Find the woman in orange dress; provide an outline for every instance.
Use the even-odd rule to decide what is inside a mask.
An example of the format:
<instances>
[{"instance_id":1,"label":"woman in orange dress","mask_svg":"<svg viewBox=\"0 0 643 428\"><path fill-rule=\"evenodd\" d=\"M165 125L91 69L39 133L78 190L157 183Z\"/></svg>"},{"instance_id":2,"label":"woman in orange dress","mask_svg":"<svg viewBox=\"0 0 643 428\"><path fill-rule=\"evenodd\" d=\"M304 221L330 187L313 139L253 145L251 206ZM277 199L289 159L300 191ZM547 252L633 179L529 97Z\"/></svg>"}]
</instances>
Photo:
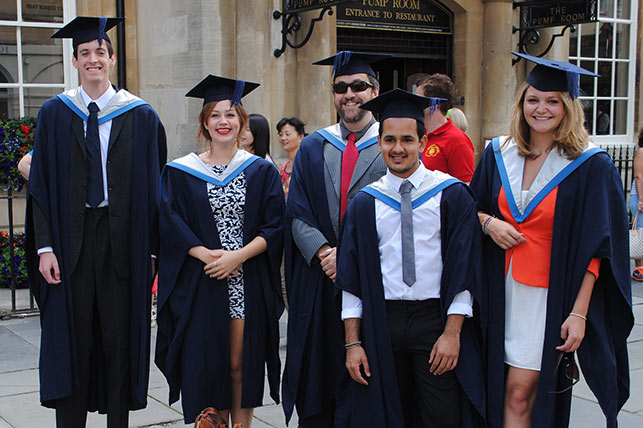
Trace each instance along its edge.
<instances>
[{"instance_id":1,"label":"woman in orange dress","mask_svg":"<svg viewBox=\"0 0 643 428\"><path fill-rule=\"evenodd\" d=\"M583 110L577 98L579 74L594 75L571 64L516 54L537 64L520 89L514 105L510 136L496 138L484 152L470 185L478 199L479 218L485 235L486 278L489 298L487 339L488 421L490 427L555 427L568 426L572 384L579 378L573 357L576 350L587 382L601 404L609 426L616 426L616 416L629 394L626 340L633 323L628 261L627 220L620 176L606 153L591 143L583 125Z\"/></svg>"}]
</instances>

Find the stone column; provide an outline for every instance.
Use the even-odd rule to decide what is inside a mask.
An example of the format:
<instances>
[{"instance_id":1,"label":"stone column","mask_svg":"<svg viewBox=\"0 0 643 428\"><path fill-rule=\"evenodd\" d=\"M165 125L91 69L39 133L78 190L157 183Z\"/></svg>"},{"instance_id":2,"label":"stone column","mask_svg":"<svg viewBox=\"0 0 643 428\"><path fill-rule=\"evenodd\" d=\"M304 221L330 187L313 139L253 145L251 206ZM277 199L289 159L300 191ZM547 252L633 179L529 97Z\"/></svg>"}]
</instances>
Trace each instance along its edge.
<instances>
[{"instance_id":1,"label":"stone column","mask_svg":"<svg viewBox=\"0 0 643 428\"><path fill-rule=\"evenodd\" d=\"M482 54L484 19L484 9L481 0L447 0L443 2L454 14L453 43L453 79L456 90L456 97L454 101L458 108L463 109L468 121L467 134L473 143L476 150L476 156L480 154L481 140L481 112L482 74L479 67L482 62ZM463 100L465 104L459 104Z\"/></svg>"},{"instance_id":2,"label":"stone column","mask_svg":"<svg viewBox=\"0 0 643 428\"><path fill-rule=\"evenodd\" d=\"M513 56L510 52L517 49L517 34L512 36L512 24L518 20L518 12L513 10L511 0L484 0L484 35L482 69L482 91L481 95L482 111L482 139L508 134L513 100L516 88L516 69L511 65Z\"/></svg>"}]
</instances>

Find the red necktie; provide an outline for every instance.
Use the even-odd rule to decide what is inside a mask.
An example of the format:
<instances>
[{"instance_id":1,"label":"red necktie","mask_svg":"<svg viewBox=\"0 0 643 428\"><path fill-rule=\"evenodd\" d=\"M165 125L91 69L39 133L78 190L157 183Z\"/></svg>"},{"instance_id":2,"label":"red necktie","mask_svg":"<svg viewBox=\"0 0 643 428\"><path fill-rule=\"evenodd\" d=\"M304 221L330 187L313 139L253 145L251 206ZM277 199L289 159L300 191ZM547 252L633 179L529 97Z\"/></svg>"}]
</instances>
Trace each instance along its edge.
<instances>
[{"instance_id":1,"label":"red necktie","mask_svg":"<svg viewBox=\"0 0 643 428\"><path fill-rule=\"evenodd\" d=\"M358 159L359 153L355 145L356 137L355 133L350 133L348 136L348 142L343 152L342 163L340 193L340 220L342 219L347 207L347 195L352 177L354 169Z\"/></svg>"}]
</instances>

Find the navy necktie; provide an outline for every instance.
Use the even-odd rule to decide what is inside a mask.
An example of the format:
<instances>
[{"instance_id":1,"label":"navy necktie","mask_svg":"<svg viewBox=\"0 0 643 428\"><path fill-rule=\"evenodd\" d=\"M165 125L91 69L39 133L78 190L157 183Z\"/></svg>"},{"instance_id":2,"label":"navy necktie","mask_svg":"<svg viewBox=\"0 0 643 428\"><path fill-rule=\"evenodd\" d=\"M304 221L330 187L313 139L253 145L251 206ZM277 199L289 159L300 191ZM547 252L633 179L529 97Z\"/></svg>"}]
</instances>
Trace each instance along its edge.
<instances>
[{"instance_id":1,"label":"navy necktie","mask_svg":"<svg viewBox=\"0 0 643 428\"><path fill-rule=\"evenodd\" d=\"M415 261L413 226L413 219L411 195L412 184L409 180L404 180L400 187L399 192L401 195L401 232L403 280L407 286L411 287L416 282Z\"/></svg>"},{"instance_id":2,"label":"navy necktie","mask_svg":"<svg viewBox=\"0 0 643 428\"><path fill-rule=\"evenodd\" d=\"M100 141L98 123L98 114L99 108L95 102L91 102L88 107L90 113L87 121L86 140L87 164L87 201L91 208L95 208L104 200L103 179Z\"/></svg>"}]
</instances>

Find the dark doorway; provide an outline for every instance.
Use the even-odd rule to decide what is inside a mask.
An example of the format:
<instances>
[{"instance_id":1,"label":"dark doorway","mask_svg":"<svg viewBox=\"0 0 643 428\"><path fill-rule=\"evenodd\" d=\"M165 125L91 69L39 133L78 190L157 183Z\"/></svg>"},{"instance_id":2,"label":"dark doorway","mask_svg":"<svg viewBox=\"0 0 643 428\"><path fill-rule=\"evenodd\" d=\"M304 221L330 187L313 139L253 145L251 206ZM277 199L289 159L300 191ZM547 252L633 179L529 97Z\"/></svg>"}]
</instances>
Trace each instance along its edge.
<instances>
[{"instance_id":1,"label":"dark doorway","mask_svg":"<svg viewBox=\"0 0 643 428\"><path fill-rule=\"evenodd\" d=\"M353 51L387 53L393 57L372 64L380 82L382 93L395 88L401 88L412 91L414 82L423 75L435 73L443 73L451 76L452 64L452 36L448 34L437 34L410 32L348 28L337 27L337 51L348 50Z\"/></svg>"}]
</instances>

